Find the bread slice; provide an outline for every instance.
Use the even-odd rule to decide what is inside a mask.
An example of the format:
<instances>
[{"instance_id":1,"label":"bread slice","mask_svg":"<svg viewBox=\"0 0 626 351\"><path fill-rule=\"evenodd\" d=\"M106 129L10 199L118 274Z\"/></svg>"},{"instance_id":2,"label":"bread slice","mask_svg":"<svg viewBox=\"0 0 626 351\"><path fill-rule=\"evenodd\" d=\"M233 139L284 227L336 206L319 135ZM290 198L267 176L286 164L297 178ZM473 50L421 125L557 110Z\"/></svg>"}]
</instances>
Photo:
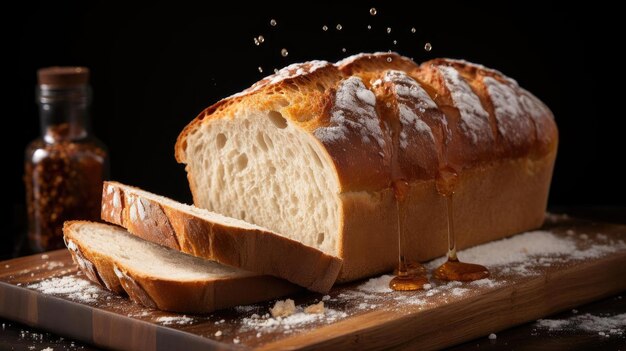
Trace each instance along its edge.
<instances>
[{"instance_id":1,"label":"bread slice","mask_svg":"<svg viewBox=\"0 0 626 351\"><path fill-rule=\"evenodd\" d=\"M433 60L419 65L407 58L393 53L358 54L336 63L314 61L291 65L261 80L248 89L220 101L201 112L179 135L175 150L178 162L185 164L195 206L264 226L284 236L343 259L343 266L338 281L350 281L392 270L398 262L398 207L390 184L404 178L409 184L404 205L408 214L404 228L404 250L408 259L422 261L445 254L447 247L446 200L436 191L436 180L443 170L453 169L459 174L454 203L456 241L459 249L539 227L543 221L559 136L552 114L541 101L499 72L468 62L446 59Z\"/></svg>"},{"instance_id":2,"label":"bread slice","mask_svg":"<svg viewBox=\"0 0 626 351\"><path fill-rule=\"evenodd\" d=\"M65 242L74 260L89 279L117 293L126 293L135 302L151 308L184 313L204 313L243 304L248 304L280 297L298 291L298 287L286 281L219 264L213 261L197 258L147 241L132 235L122 228L106 224L83 221L67 221L63 229Z\"/></svg>"},{"instance_id":3,"label":"bread slice","mask_svg":"<svg viewBox=\"0 0 626 351\"><path fill-rule=\"evenodd\" d=\"M199 257L210 259L223 264L259 273L279 277L314 291L324 293L330 290L340 272L342 261L338 258L327 254L319 250L279 235L269 230L238 219L228 217L191 206L129 186L116 182L105 182L103 187L102 210L101 216L103 220L126 227L130 232L144 239Z\"/></svg>"}]
</instances>

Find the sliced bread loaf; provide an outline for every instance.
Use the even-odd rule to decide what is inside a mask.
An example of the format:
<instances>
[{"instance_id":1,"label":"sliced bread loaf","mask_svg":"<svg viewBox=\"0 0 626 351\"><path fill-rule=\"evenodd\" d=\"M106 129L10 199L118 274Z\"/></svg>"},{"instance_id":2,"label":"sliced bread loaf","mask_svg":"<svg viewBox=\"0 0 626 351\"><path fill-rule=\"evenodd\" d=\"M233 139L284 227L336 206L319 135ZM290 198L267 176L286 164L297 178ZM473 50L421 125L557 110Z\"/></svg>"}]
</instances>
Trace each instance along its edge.
<instances>
[{"instance_id":1,"label":"sliced bread loaf","mask_svg":"<svg viewBox=\"0 0 626 351\"><path fill-rule=\"evenodd\" d=\"M153 308L177 312L192 313L204 313L243 304L248 304L280 297L297 291L298 287L286 281L219 264L213 261L197 258L141 239L116 226L84 221L70 221L65 223L63 230L65 242L74 260L91 280L117 293L126 293L134 302Z\"/></svg>"},{"instance_id":2,"label":"sliced bread loaf","mask_svg":"<svg viewBox=\"0 0 626 351\"><path fill-rule=\"evenodd\" d=\"M464 61L445 59L432 60L419 65L407 58L392 53L357 54L337 63L314 61L291 65L261 80L248 89L224 99L206 109L181 132L176 145L176 159L185 165L195 206L254 223L343 259L343 265L338 281L350 281L390 271L397 266L400 234L407 259L422 261L446 254L448 222L445 197L438 194L436 183L452 168L458 175L453 209L457 248L465 248L538 227L543 222L558 140L557 128L550 109L513 80L494 70ZM407 215L403 228L398 227L398 208L392 186L397 179L408 182L404 203Z\"/></svg>"},{"instance_id":3,"label":"sliced bread loaf","mask_svg":"<svg viewBox=\"0 0 626 351\"><path fill-rule=\"evenodd\" d=\"M101 215L103 220L126 227L130 232L144 239L199 257L210 259L226 265L282 278L316 292L327 292L333 285L341 268L341 259L277 234L267 229L240 220L176 202L170 199L147 192L140 189L115 182L105 182L103 190L102 209Z\"/></svg>"}]
</instances>

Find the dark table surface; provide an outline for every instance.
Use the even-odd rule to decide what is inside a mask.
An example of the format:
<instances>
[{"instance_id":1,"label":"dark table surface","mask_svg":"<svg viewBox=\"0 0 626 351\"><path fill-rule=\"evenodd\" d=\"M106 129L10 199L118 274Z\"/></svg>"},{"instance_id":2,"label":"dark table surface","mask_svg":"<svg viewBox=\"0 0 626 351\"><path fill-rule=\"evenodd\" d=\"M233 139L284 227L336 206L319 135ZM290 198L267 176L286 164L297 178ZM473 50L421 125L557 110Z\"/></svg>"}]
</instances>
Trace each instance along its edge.
<instances>
[{"instance_id":1,"label":"dark table surface","mask_svg":"<svg viewBox=\"0 0 626 351\"><path fill-rule=\"evenodd\" d=\"M455 351L478 350L611 350L626 351L626 329L619 335L603 336L598 333L577 329L562 331L552 331L538 327L534 321L497 333L496 339L489 339L488 335L449 349ZM11 321L0 318L0 350L43 350L47 351L74 350L100 350L96 346L84 344L75 340L43 331ZM546 317L550 319L565 319L587 313L598 316L608 316L620 314L626 314L626 292L576 308L576 310L568 311ZM615 223L626 223L626 208L608 207L570 207L566 208L552 208L551 211L557 213L567 213L571 216Z\"/></svg>"}]
</instances>

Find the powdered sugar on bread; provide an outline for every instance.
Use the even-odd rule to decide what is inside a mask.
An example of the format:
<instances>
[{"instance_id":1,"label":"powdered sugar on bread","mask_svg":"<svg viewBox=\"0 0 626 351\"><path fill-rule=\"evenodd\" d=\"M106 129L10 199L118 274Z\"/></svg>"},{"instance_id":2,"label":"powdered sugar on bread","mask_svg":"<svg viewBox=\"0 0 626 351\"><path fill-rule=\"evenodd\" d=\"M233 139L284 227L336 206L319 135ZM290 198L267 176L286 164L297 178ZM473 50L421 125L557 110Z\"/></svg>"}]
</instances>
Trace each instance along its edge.
<instances>
[{"instance_id":1,"label":"powdered sugar on bread","mask_svg":"<svg viewBox=\"0 0 626 351\"><path fill-rule=\"evenodd\" d=\"M494 139L489 124L489 116L483 107L478 97L456 69L450 66L438 66L438 69L444 78L446 86L450 93L455 106L459 111L462 121L461 125L462 129L471 139L474 144L489 142Z\"/></svg>"}]
</instances>

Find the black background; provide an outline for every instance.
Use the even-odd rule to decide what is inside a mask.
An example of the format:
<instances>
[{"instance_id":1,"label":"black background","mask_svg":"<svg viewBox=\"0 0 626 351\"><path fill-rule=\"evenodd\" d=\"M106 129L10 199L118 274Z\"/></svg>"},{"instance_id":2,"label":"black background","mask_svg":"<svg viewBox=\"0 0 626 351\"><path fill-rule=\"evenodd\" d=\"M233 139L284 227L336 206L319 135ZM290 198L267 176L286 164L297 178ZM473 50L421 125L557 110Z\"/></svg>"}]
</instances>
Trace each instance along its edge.
<instances>
[{"instance_id":1,"label":"black background","mask_svg":"<svg viewBox=\"0 0 626 351\"><path fill-rule=\"evenodd\" d=\"M611 103L601 102L604 92L596 77L611 71L598 68L592 58L603 53L588 38L587 14L546 2L535 5L524 2L483 3L479 4L441 2L431 3L400 1L339 3L335 2L290 2L290 6L266 2L251 4L236 2L220 3L219 8L208 1L135 3L46 1L18 4L16 10L3 13L14 24L4 30L5 57L15 61L7 71L9 95L4 129L13 137L6 150L10 210L2 212L10 215L11 230L0 233L0 244L6 252L16 234L24 232L23 151L28 142L39 135L37 107L34 102L35 73L37 68L53 65L83 65L91 68L94 99L92 110L94 134L109 146L112 163L112 178L185 201L191 200L183 167L175 162L172 149L178 133L201 110L221 98L244 89L274 69L290 63L313 59L337 60L348 55L364 51L394 50L420 61L436 57L464 58L503 71L544 101L554 112L560 133L559 152L550 197L550 205L623 205L626 194L619 170L626 144L619 128L622 117L610 111ZM262 34L266 40L261 46L254 46L253 37ZM432 42L432 52L424 51L425 42ZM369 14L370 7L378 8L376 17ZM286 58L279 53L283 47L290 53ZM269 24L272 17L279 23L275 28ZM341 31L334 29L338 23L344 27Z\"/></svg>"}]
</instances>

